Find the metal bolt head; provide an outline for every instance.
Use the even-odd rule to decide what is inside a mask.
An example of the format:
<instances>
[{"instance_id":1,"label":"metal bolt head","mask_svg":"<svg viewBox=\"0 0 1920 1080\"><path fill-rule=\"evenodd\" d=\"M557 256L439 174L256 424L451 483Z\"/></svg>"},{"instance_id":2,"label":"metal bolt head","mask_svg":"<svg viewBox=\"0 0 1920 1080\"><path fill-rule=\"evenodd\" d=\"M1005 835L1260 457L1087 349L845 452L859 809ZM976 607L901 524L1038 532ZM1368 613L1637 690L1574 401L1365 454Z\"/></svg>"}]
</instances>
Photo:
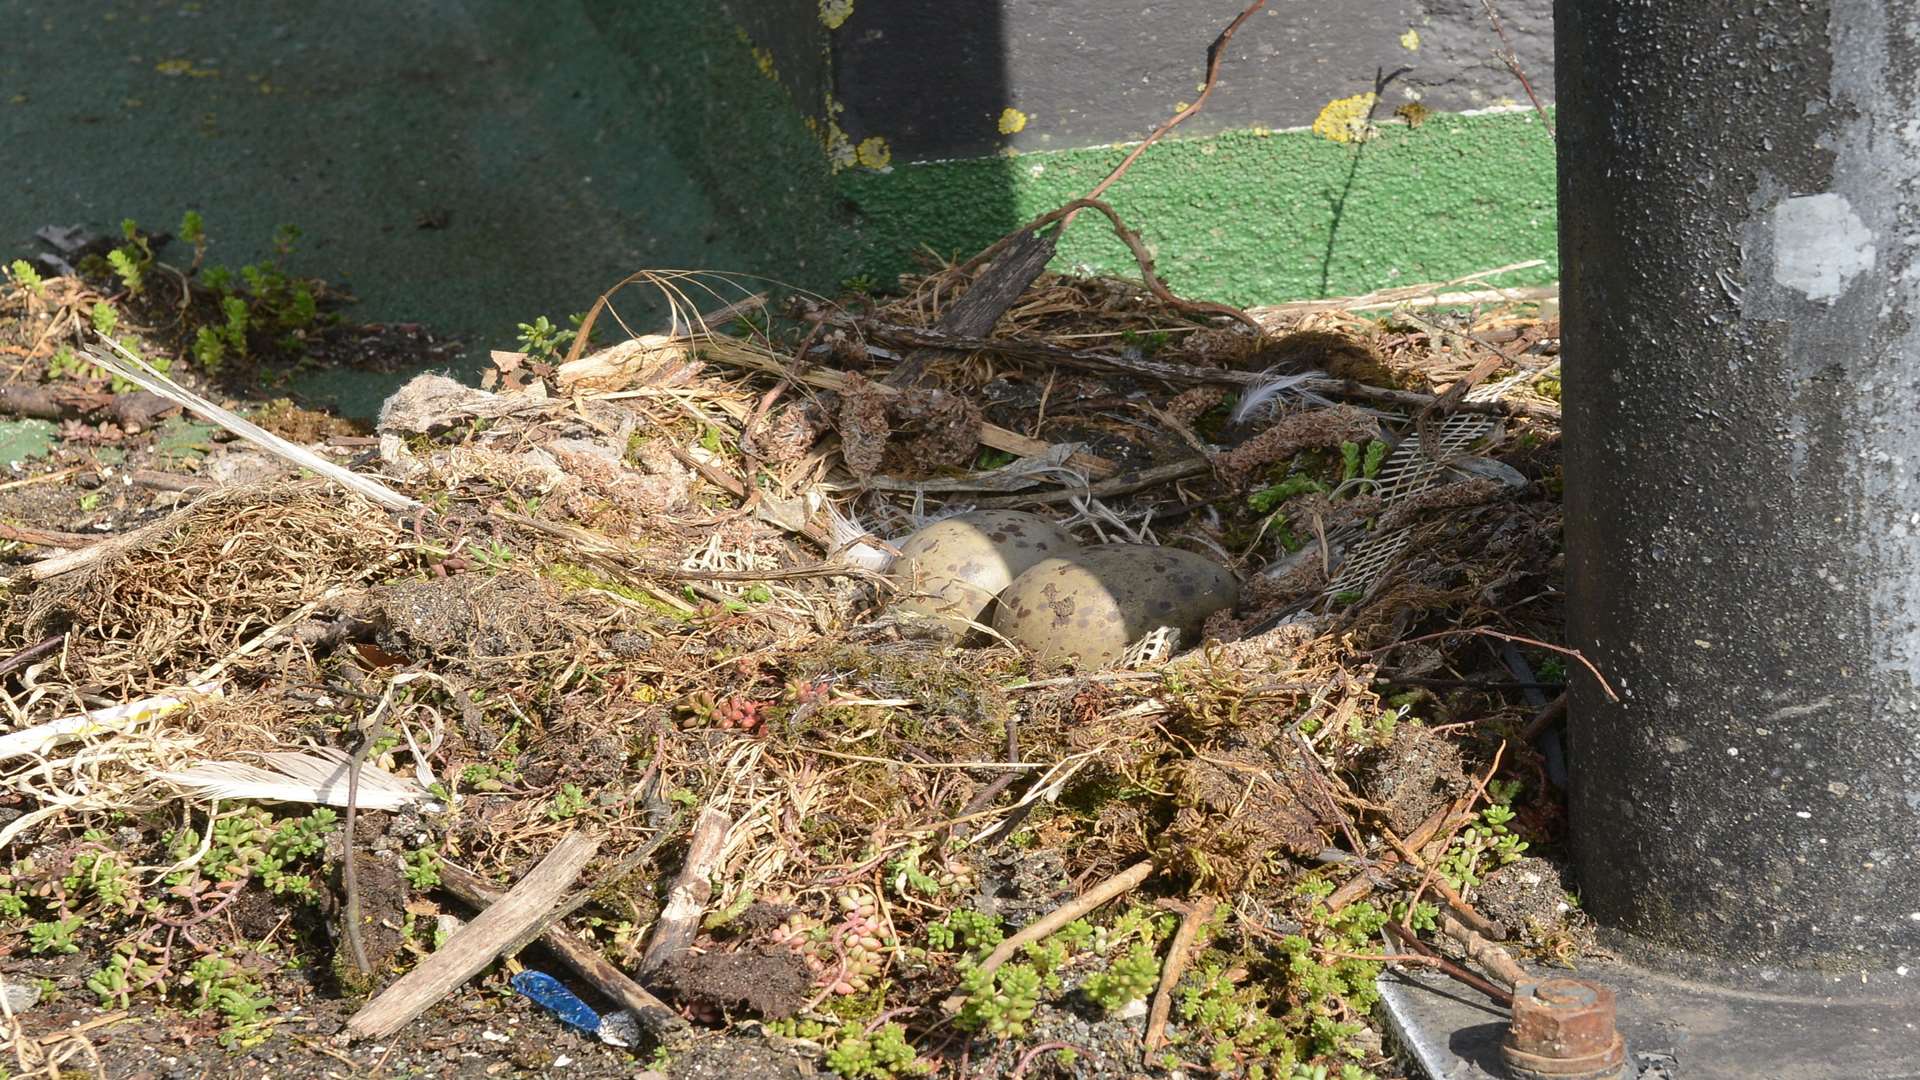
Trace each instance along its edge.
<instances>
[{"instance_id":1,"label":"metal bolt head","mask_svg":"<svg viewBox=\"0 0 1920 1080\"><path fill-rule=\"evenodd\" d=\"M1625 1044L1616 1026L1615 997L1611 989L1581 980L1556 978L1516 986L1510 1028L1502 1046L1502 1058L1510 1075L1521 1080L1605 1080L1620 1076L1625 1062Z\"/></svg>"}]
</instances>

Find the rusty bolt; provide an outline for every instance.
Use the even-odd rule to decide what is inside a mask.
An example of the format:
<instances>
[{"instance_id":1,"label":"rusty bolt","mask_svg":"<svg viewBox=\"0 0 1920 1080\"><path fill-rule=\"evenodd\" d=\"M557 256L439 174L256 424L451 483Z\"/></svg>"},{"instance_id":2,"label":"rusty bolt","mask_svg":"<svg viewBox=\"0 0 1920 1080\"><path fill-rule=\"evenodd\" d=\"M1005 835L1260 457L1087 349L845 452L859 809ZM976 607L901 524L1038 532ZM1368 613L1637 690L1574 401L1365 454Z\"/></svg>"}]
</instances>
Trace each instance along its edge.
<instances>
[{"instance_id":1,"label":"rusty bolt","mask_svg":"<svg viewBox=\"0 0 1920 1080\"><path fill-rule=\"evenodd\" d=\"M1517 1080L1615 1080L1622 1075L1626 1057L1624 1041L1616 1026L1615 997L1610 989L1585 981L1561 977L1516 986L1510 1027L1500 1050L1509 1075Z\"/></svg>"}]
</instances>

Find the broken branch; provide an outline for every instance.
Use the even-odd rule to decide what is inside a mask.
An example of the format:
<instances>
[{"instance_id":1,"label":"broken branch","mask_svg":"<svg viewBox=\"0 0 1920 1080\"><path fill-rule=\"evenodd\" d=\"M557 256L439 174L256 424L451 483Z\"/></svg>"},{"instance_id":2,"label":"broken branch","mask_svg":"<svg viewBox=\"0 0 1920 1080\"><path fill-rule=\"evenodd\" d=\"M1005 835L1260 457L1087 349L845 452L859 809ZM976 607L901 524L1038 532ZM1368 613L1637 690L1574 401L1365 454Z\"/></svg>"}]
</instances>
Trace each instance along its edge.
<instances>
[{"instance_id":1,"label":"broken branch","mask_svg":"<svg viewBox=\"0 0 1920 1080\"><path fill-rule=\"evenodd\" d=\"M500 899L454 935L444 945L354 1014L347 1024L348 1033L354 1038L384 1038L392 1035L501 956L512 954L545 931L562 896L567 892L597 850L602 838L595 834L574 833L560 840L543 860Z\"/></svg>"}]
</instances>

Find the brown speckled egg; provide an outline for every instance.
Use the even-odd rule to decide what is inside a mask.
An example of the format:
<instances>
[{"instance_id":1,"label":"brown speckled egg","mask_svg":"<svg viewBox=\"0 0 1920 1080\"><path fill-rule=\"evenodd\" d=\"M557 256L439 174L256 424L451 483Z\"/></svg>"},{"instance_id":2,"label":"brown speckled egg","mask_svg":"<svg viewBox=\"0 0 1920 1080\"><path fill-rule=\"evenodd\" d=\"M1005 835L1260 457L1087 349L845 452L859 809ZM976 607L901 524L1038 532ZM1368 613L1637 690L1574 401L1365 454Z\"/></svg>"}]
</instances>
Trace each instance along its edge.
<instances>
[{"instance_id":1,"label":"brown speckled egg","mask_svg":"<svg viewBox=\"0 0 1920 1080\"><path fill-rule=\"evenodd\" d=\"M897 588L895 608L931 618L956 633L967 630L962 619L988 625L992 617L989 605L1015 578L1042 561L1080 549L1078 543L1068 532L1046 519L1020 511L987 510L971 512L944 519L920 529L899 545L901 554L888 573Z\"/></svg>"},{"instance_id":2,"label":"brown speckled egg","mask_svg":"<svg viewBox=\"0 0 1920 1080\"><path fill-rule=\"evenodd\" d=\"M1088 548L1038 564L1015 580L1001 595L993 628L1049 661L1067 662L1084 669L1109 665L1120 659L1131 645L1162 625L1179 629L1183 644L1192 646L1206 617L1237 602L1239 582L1226 568L1205 557L1182 550L1148 545L1116 544Z\"/></svg>"}]
</instances>

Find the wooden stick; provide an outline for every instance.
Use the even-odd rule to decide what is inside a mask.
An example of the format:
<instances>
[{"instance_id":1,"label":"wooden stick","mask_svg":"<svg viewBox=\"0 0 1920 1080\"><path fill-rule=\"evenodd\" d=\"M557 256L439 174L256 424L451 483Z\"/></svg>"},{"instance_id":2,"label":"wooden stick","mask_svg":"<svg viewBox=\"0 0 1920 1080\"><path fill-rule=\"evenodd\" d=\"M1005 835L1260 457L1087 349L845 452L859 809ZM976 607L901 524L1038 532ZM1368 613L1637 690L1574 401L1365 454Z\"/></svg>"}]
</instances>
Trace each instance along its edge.
<instances>
[{"instance_id":1,"label":"wooden stick","mask_svg":"<svg viewBox=\"0 0 1920 1080\"><path fill-rule=\"evenodd\" d=\"M1419 848L1435 836L1457 815L1465 809L1456 801L1440 808L1418 825L1408 838L1409 846ZM1369 895L1374 887L1373 873L1363 872L1336 890L1326 901L1328 912L1337 912L1346 906ZM1378 869L1387 869L1399 860L1397 853L1387 853L1376 864Z\"/></svg>"},{"instance_id":2,"label":"wooden stick","mask_svg":"<svg viewBox=\"0 0 1920 1080\"><path fill-rule=\"evenodd\" d=\"M1541 709L1522 732L1520 740L1523 744L1531 746L1556 722L1566 717L1568 708L1568 695L1563 692Z\"/></svg>"},{"instance_id":3,"label":"wooden stick","mask_svg":"<svg viewBox=\"0 0 1920 1080\"><path fill-rule=\"evenodd\" d=\"M1020 931L1004 940L981 963L976 970L983 973L993 972L1027 944L1041 940L1076 919L1133 889L1150 877L1155 868L1151 860L1145 860L1134 865L1106 880L1084 894L1029 924ZM953 994L942 1002L942 1009L949 1014L957 1013L966 1000L966 994Z\"/></svg>"},{"instance_id":4,"label":"wooden stick","mask_svg":"<svg viewBox=\"0 0 1920 1080\"><path fill-rule=\"evenodd\" d=\"M135 485L159 491L192 494L203 494L216 490L220 485L207 479L168 473L149 469L135 469L128 474Z\"/></svg>"},{"instance_id":5,"label":"wooden stick","mask_svg":"<svg viewBox=\"0 0 1920 1080\"><path fill-rule=\"evenodd\" d=\"M1475 931L1453 916L1443 912L1438 919L1441 931L1459 943L1468 959L1477 963L1490 974L1508 986L1515 987L1528 980L1527 974L1508 952L1482 934Z\"/></svg>"},{"instance_id":6,"label":"wooden stick","mask_svg":"<svg viewBox=\"0 0 1920 1080\"><path fill-rule=\"evenodd\" d=\"M646 950L637 968L643 979L655 973L687 947L698 933L700 922L712 890L711 877L716 871L732 821L729 815L711 805L702 810L694 825L685 862L671 888Z\"/></svg>"},{"instance_id":7,"label":"wooden stick","mask_svg":"<svg viewBox=\"0 0 1920 1080\"><path fill-rule=\"evenodd\" d=\"M1501 939L1506 936L1504 929L1481 915L1439 874L1432 872L1426 861L1389 831L1382 829L1382 835L1399 854L1402 862L1424 873L1423 884L1431 886L1455 915L1478 932L1490 938Z\"/></svg>"},{"instance_id":8,"label":"wooden stick","mask_svg":"<svg viewBox=\"0 0 1920 1080\"><path fill-rule=\"evenodd\" d=\"M1011 247L998 255L987 269L976 277L961 297L937 321L936 328L955 335L978 336L990 333L1001 317L1030 287L1054 256L1059 231L1030 230L1019 233ZM919 383L928 365L940 355L931 349L919 349L912 352L884 378L883 384L892 387L909 388Z\"/></svg>"},{"instance_id":9,"label":"wooden stick","mask_svg":"<svg viewBox=\"0 0 1920 1080\"><path fill-rule=\"evenodd\" d=\"M71 550L85 548L108 538L108 534L79 534L60 531L17 526L0 523L0 541L13 541L30 545Z\"/></svg>"},{"instance_id":10,"label":"wooden stick","mask_svg":"<svg viewBox=\"0 0 1920 1080\"><path fill-rule=\"evenodd\" d=\"M1049 491L1000 496L975 500L974 504L978 509L1061 503L1080 498L1105 498L1129 494L1165 483L1198 476L1209 471L1211 464L1206 458L1192 457L1116 476L1082 488L1066 488Z\"/></svg>"},{"instance_id":11,"label":"wooden stick","mask_svg":"<svg viewBox=\"0 0 1920 1080\"><path fill-rule=\"evenodd\" d=\"M504 896L449 939L446 944L356 1012L346 1025L349 1035L356 1038L386 1038L411 1022L500 956L511 954L543 933L557 903L564 896L600 846L602 836L576 832L560 840L546 857Z\"/></svg>"},{"instance_id":12,"label":"wooden stick","mask_svg":"<svg viewBox=\"0 0 1920 1080\"><path fill-rule=\"evenodd\" d=\"M679 1045L691 1036L691 1028L670 1007L604 958L593 946L559 926L549 926L539 938L564 963L608 997L633 1014L645 1033L659 1043L670 1047ZM441 886L468 905L483 911L503 898L507 893L462 867L442 861L440 868Z\"/></svg>"},{"instance_id":13,"label":"wooden stick","mask_svg":"<svg viewBox=\"0 0 1920 1080\"><path fill-rule=\"evenodd\" d=\"M1409 928L1389 922L1382 928L1391 936L1415 952L1401 955L1406 960L1425 959L1444 974L1474 988L1487 996L1502 1007L1511 1007L1512 995L1486 979L1438 954L1432 947L1423 942Z\"/></svg>"},{"instance_id":14,"label":"wooden stick","mask_svg":"<svg viewBox=\"0 0 1920 1080\"><path fill-rule=\"evenodd\" d=\"M1150 1010L1144 1037L1145 1065L1152 1066L1151 1055L1159 1049L1163 1042L1173 1000L1174 990L1188 965L1193 945L1199 930L1215 907L1213 901L1203 898L1187 906L1172 939Z\"/></svg>"}]
</instances>

